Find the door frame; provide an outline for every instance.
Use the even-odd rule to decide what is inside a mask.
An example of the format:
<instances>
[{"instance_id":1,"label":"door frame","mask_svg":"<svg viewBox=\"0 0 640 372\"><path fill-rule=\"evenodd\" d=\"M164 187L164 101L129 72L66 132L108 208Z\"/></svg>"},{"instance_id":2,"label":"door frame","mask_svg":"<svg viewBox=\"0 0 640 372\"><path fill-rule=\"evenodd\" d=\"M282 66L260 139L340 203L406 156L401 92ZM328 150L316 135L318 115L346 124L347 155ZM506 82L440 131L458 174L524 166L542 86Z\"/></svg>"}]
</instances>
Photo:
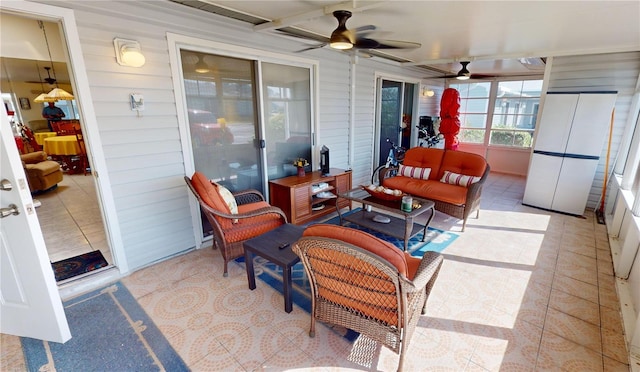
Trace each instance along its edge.
<instances>
[{"instance_id":1,"label":"door frame","mask_svg":"<svg viewBox=\"0 0 640 372\"><path fill-rule=\"evenodd\" d=\"M404 83L403 84L402 94L404 95L404 84L414 84L416 89L413 92L413 97L411 97L413 115L412 116L410 125L412 129L418 124L419 116L419 93L421 81L422 80L405 76L394 75L376 71L374 76L375 96L376 101L375 108L375 116L373 146L373 170L378 166L374 164L378 161L380 154L380 150L381 114L381 95L382 81L387 80ZM411 146L415 146L417 142L417 136L416 131L411 130L411 138L410 140ZM407 99L407 97L403 97L403 101ZM401 113L403 110L401 106Z\"/></svg>"},{"instance_id":2,"label":"door frame","mask_svg":"<svg viewBox=\"0 0 640 372\"><path fill-rule=\"evenodd\" d=\"M92 173L96 187L97 196L102 212L106 238L110 246L114 261L120 275L126 274L129 270L118 221L118 217L100 136L88 78L75 17L74 10L49 5L24 1L2 1L0 5L1 12L26 18L35 19L57 23L69 65L69 74L85 136L88 153L91 159Z\"/></svg>"},{"instance_id":3,"label":"door frame","mask_svg":"<svg viewBox=\"0 0 640 372\"><path fill-rule=\"evenodd\" d=\"M310 68L311 131L312 143L312 164L318 164L319 152L317 146L319 116L318 101L319 61L263 50L218 42L201 38L167 32L167 40L176 107L178 115L179 130L185 170L185 175L192 175L195 171L195 165L187 112L186 95L183 88L183 82L184 78L180 56L180 49L186 49L206 53L265 62ZM212 235L203 239L200 208L196 199L189 197L193 230L196 244L196 248L202 248L205 242L212 240ZM264 138L264 110L259 107L257 113L260 135ZM268 189L268 176L265 171L263 175L263 184L266 190L262 190L264 196L269 200ZM267 169L266 149L262 148L261 160L263 169ZM256 98L262 102L262 82L258 81L256 85L258 92ZM259 63L258 68L262 68Z\"/></svg>"}]
</instances>

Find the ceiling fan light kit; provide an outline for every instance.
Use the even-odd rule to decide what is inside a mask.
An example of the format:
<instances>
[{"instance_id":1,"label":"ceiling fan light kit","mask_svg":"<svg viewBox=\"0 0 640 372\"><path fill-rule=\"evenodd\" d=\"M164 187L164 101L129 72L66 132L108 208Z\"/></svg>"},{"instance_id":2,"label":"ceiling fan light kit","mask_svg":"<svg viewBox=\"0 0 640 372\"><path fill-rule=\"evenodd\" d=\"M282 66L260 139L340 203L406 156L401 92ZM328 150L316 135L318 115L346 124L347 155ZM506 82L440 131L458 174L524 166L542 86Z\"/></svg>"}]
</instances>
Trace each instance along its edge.
<instances>
[{"instance_id":1,"label":"ceiling fan light kit","mask_svg":"<svg viewBox=\"0 0 640 372\"><path fill-rule=\"evenodd\" d=\"M353 48L353 43L349 36L349 32L346 27L347 20L351 17L352 13L348 11L342 10L338 10L333 12L334 17L337 19L339 24L337 28L333 31L331 35L329 44L331 48L342 50L347 50Z\"/></svg>"},{"instance_id":2,"label":"ceiling fan light kit","mask_svg":"<svg viewBox=\"0 0 640 372\"><path fill-rule=\"evenodd\" d=\"M468 80L470 77L470 73L468 69L467 70L467 65L471 62L467 61L463 61L465 62L460 62L460 63L462 66L461 70L458 73L456 77L456 79L461 80Z\"/></svg>"},{"instance_id":3,"label":"ceiling fan light kit","mask_svg":"<svg viewBox=\"0 0 640 372\"><path fill-rule=\"evenodd\" d=\"M208 65L204 60L202 56L198 56L198 61L195 65L195 67L194 72L202 74L207 73L211 71L210 67Z\"/></svg>"}]
</instances>

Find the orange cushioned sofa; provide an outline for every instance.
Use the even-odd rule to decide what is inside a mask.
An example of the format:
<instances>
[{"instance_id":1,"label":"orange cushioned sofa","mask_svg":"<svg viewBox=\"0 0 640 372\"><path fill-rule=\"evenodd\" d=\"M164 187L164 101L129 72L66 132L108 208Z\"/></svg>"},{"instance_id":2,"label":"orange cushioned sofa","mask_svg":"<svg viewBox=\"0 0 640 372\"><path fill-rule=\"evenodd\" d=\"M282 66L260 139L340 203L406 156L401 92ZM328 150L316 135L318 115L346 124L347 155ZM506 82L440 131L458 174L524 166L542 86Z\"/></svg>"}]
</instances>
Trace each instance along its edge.
<instances>
[{"instance_id":1,"label":"orange cushioned sofa","mask_svg":"<svg viewBox=\"0 0 640 372\"><path fill-rule=\"evenodd\" d=\"M468 217L474 210L479 214L480 199L482 187L490 171L490 166L482 156L467 152L430 148L416 147L407 150L403 163L397 168L383 169L379 177L382 181L382 185L389 188L401 190L405 193L434 201L436 210L463 220L462 232L464 231ZM388 178L390 169L398 169L397 175Z\"/></svg>"}]
</instances>

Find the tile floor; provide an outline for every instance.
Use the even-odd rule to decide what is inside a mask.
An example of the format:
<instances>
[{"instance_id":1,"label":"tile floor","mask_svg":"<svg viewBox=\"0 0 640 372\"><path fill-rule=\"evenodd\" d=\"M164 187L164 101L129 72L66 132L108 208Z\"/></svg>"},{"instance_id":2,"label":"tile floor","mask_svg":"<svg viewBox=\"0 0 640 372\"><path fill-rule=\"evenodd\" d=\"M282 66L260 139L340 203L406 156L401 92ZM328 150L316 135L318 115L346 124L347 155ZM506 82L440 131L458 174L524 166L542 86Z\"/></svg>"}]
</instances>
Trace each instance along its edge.
<instances>
[{"instance_id":1,"label":"tile floor","mask_svg":"<svg viewBox=\"0 0 640 372\"><path fill-rule=\"evenodd\" d=\"M470 219L465 232L444 251L445 261L429 301L427 314L422 318L412 340L405 365L405 371L629 371L628 361L605 226L597 224L594 214L588 211L585 218L572 217L521 206L525 178L492 173L484 189L480 219ZM396 370L398 356L386 349L369 345L362 338L352 345L326 327L318 326L315 339L308 338L309 315L295 305L292 314L284 313L282 295L258 280L256 291L249 291L243 267L231 264L228 278L222 278L222 262L219 252L204 248L135 272L122 280L159 327L190 368L195 371L230 370L246 371L259 370ZM0 369L22 371L24 367L17 337L2 335L2 349ZM461 222L438 213L432 226L456 232L460 230Z\"/></svg>"},{"instance_id":2,"label":"tile floor","mask_svg":"<svg viewBox=\"0 0 640 372\"><path fill-rule=\"evenodd\" d=\"M59 183L57 189L33 196L43 204L37 210L38 216L51 263L95 250L100 250L109 264L113 261L105 233L102 217L98 203L93 176L78 174L70 175L65 173L63 181Z\"/></svg>"}]
</instances>

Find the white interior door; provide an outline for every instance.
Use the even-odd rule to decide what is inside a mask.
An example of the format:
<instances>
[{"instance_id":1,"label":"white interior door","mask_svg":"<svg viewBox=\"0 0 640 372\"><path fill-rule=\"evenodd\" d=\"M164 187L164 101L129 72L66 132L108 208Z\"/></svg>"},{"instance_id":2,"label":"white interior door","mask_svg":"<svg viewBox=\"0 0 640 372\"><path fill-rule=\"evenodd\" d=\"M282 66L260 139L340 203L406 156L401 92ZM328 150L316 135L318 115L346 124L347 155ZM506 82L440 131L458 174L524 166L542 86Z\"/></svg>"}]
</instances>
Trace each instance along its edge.
<instances>
[{"instance_id":1,"label":"white interior door","mask_svg":"<svg viewBox=\"0 0 640 372\"><path fill-rule=\"evenodd\" d=\"M70 332L54 277L35 209L7 115L5 110L0 110L0 180L5 180L13 186L0 189L0 206L4 217L0 221L0 332L2 333L64 343L71 338ZM19 214L9 214L8 208L16 208Z\"/></svg>"}]
</instances>

